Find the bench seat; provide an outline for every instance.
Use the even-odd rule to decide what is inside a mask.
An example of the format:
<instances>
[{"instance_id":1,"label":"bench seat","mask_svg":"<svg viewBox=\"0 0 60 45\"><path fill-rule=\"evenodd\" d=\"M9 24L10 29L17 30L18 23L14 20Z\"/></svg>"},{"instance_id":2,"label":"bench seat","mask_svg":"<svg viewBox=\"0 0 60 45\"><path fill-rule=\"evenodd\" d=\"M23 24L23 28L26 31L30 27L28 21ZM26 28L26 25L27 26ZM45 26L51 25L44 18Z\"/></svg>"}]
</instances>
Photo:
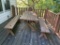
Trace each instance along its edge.
<instances>
[{"instance_id":1,"label":"bench seat","mask_svg":"<svg viewBox=\"0 0 60 45\"><path fill-rule=\"evenodd\" d=\"M47 39L46 35L44 34L48 34L46 33L50 34L50 32L46 23L45 24L45 19L42 17L40 17L39 20L39 22L41 33L40 37L43 36Z\"/></svg>"},{"instance_id":2,"label":"bench seat","mask_svg":"<svg viewBox=\"0 0 60 45\"><path fill-rule=\"evenodd\" d=\"M14 17L4 28L8 30L13 36L14 34L12 31L12 30L17 22L19 18L18 14L17 16Z\"/></svg>"},{"instance_id":3,"label":"bench seat","mask_svg":"<svg viewBox=\"0 0 60 45\"><path fill-rule=\"evenodd\" d=\"M41 31L41 32L46 33L50 33L50 32L45 22L44 18L40 17L39 19L39 23Z\"/></svg>"}]
</instances>

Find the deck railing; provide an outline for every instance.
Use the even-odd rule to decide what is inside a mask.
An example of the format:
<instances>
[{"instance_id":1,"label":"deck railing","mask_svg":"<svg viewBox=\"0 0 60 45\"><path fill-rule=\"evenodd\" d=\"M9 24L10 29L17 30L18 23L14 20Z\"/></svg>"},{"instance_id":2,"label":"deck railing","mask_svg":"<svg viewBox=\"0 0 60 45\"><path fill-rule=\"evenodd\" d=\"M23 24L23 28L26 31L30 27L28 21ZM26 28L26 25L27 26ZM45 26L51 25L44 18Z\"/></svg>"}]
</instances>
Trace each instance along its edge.
<instances>
[{"instance_id":1,"label":"deck railing","mask_svg":"<svg viewBox=\"0 0 60 45\"><path fill-rule=\"evenodd\" d=\"M33 12L35 12L39 18L40 15L40 17L44 17L51 25L51 26L55 33L58 33L60 36L60 14L57 14L52 12L48 10L38 9L33 9ZM18 8L16 7L17 16L18 15L22 15L23 13L24 12L28 10L28 8Z\"/></svg>"},{"instance_id":2,"label":"deck railing","mask_svg":"<svg viewBox=\"0 0 60 45\"><path fill-rule=\"evenodd\" d=\"M41 9L33 9L33 13L34 11L37 15L38 16L43 17L44 15L45 10ZM22 15L23 12L28 10L28 8L16 8L17 10L17 15Z\"/></svg>"},{"instance_id":3,"label":"deck railing","mask_svg":"<svg viewBox=\"0 0 60 45\"><path fill-rule=\"evenodd\" d=\"M54 13L49 10L45 10L45 16L44 17L49 24L51 24L52 28L54 31L54 32L59 34L60 36L60 14L58 14Z\"/></svg>"}]
</instances>

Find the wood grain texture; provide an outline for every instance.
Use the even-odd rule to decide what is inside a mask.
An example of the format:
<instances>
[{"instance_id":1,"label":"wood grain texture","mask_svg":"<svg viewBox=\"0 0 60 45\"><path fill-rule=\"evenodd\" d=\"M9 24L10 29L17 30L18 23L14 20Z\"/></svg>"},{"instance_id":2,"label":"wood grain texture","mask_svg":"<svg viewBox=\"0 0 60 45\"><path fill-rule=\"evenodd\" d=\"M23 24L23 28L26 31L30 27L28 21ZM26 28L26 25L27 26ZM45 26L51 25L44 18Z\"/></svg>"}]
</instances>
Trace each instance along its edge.
<instances>
[{"instance_id":1,"label":"wood grain texture","mask_svg":"<svg viewBox=\"0 0 60 45\"><path fill-rule=\"evenodd\" d=\"M47 35L48 39L45 39L44 37L39 37L39 35L41 35L40 33L42 33L37 30L33 32L33 31L31 31L30 27L27 24L26 22L21 22L21 23L19 23L16 25L16 28L13 29L18 31L16 31L15 36L9 35L7 37L6 34L8 33L4 31L2 33L0 33L1 35L0 35L0 38L1 39L0 42L2 43L0 45L60 45L60 39L54 34L51 31L51 34L49 34ZM4 38L6 39L4 40ZM5 30L5 29L4 29ZM5 37L6 36L6 37Z\"/></svg>"},{"instance_id":2,"label":"wood grain texture","mask_svg":"<svg viewBox=\"0 0 60 45\"><path fill-rule=\"evenodd\" d=\"M50 33L50 32L45 22L45 20L41 17L40 16L39 21L41 32L46 33Z\"/></svg>"},{"instance_id":3,"label":"wood grain texture","mask_svg":"<svg viewBox=\"0 0 60 45\"><path fill-rule=\"evenodd\" d=\"M13 28L15 25L19 18L19 16L15 16L4 28L9 29L13 29Z\"/></svg>"},{"instance_id":4,"label":"wood grain texture","mask_svg":"<svg viewBox=\"0 0 60 45\"><path fill-rule=\"evenodd\" d=\"M27 11L22 14L24 15L21 15L20 19L22 20L33 21L38 21L37 15L34 13L30 11Z\"/></svg>"}]
</instances>

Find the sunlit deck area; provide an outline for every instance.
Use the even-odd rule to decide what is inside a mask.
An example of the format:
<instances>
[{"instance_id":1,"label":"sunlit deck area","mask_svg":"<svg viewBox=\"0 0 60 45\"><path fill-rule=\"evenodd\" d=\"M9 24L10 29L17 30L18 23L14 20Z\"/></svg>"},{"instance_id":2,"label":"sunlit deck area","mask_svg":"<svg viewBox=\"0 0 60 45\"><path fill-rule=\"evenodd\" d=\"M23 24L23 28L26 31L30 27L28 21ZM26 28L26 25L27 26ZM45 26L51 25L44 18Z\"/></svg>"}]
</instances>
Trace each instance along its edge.
<instances>
[{"instance_id":1,"label":"sunlit deck area","mask_svg":"<svg viewBox=\"0 0 60 45\"><path fill-rule=\"evenodd\" d=\"M39 30L32 31L30 27L29 27L25 21L21 21L17 23L17 24L13 30L14 33L15 31L15 35L13 36L10 34L7 35L8 31L7 33L7 30L4 29L4 26L12 19L9 19L9 20L0 25L0 45L60 45L60 40L56 35L51 32L50 34L45 34L47 35L47 39L44 38L46 37L40 37L41 32L40 31L38 27L40 26L36 25L38 29Z\"/></svg>"}]
</instances>

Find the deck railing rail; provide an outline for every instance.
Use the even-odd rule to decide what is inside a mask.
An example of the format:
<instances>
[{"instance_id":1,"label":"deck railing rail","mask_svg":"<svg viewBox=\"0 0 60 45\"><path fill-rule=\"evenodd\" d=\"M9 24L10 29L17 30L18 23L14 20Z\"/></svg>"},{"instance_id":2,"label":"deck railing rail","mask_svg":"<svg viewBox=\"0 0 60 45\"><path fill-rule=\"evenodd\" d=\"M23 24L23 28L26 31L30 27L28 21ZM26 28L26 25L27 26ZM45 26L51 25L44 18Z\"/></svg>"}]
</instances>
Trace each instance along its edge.
<instances>
[{"instance_id":1,"label":"deck railing rail","mask_svg":"<svg viewBox=\"0 0 60 45\"><path fill-rule=\"evenodd\" d=\"M33 13L34 11L37 15L38 16L43 17L44 15L45 10L43 9L33 9ZM28 8L16 8L17 10L17 15L22 15L23 12L28 10Z\"/></svg>"},{"instance_id":2,"label":"deck railing rail","mask_svg":"<svg viewBox=\"0 0 60 45\"><path fill-rule=\"evenodd\" d=\"M54 32L59 34L60 36L60 14L59 14L52 12L51 11L46 9L45 12L45 13L44 17L49 24L51 24L51 26Z\"/></svg>"}]
</instances>

